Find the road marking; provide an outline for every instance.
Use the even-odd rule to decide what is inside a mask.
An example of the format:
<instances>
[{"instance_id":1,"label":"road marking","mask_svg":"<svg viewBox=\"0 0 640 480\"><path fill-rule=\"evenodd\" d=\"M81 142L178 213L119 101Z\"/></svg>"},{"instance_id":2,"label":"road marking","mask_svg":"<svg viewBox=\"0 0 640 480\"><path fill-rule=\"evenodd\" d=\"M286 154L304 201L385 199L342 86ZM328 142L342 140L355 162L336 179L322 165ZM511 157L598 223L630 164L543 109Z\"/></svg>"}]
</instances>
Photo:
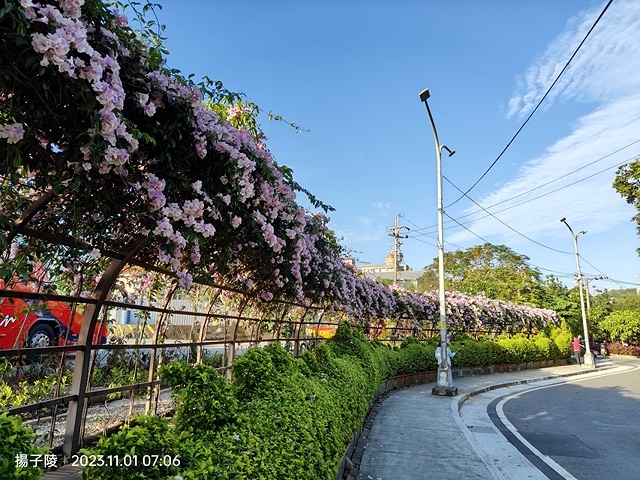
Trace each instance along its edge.
<instances>
[{"instance_id":1,"label":"road marking","mask_svg":"<svg viewBox=\"0 0 640 480\"><path fill-rule=\"evenodd\" d=\"M532 453L551 468L563 478L567 480L578 480L551 458L543 454L538 450L522 436L506 417L504 413L503 407L506 402L527 393L542 389L549 388L562 384L575 383L586 380L599 377L624 373L640 368L640 364L633 366L621 366L602 372L595 372L582 375L578 378L570 380L560 379L552 384L528 389L508 396L502 399L496 406L496 411L499 418L507 429Z\"/></svg>"}]
</instances>

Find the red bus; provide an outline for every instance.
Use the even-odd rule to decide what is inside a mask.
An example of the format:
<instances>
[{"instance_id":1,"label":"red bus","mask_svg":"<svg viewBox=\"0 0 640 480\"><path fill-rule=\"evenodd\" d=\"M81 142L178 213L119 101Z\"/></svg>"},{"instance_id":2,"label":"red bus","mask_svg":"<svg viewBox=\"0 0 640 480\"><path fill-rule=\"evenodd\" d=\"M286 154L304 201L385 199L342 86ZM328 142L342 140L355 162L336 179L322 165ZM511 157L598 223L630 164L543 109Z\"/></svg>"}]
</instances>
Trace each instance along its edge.
<instances>
[{"instance_id":1,"label":"red bus","mask_svg":"<svg viewBox=\"0 0 640 480\"><path fill-rule=\"evenodd\" d=\"M0 297L0 349L29 348L77 344L83 317L64 302L52 300L44 301L37 299ZM103 327L94 333L93 344L102 344L106 343L108 327L104 324ZM5 289L16 291L33 292L35 291L26 285L14 285ZM0 290L4 287L0 280Z\"/></svg>"}]
</instances>

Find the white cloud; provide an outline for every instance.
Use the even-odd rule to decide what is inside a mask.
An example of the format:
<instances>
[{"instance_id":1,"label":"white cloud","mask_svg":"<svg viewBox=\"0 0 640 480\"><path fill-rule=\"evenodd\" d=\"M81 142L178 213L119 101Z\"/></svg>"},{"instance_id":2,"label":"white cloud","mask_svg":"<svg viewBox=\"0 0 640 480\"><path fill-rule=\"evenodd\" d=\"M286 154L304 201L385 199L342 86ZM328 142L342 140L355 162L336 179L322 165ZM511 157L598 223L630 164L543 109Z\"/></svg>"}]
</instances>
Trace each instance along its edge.
<instances>
[{"instance_id":1,"label":"white cloud","mask_svg":"<svg viewBox=\"0 0 640 480\"><path fill-rule=\"evenodd\" d=\"M370 215L358 217L347 226L342 226L336 227L336 234L344 239L343 244L350 245L366 242L371 242L386 241L387 237L387 227L392 224L390 222L393 217L392 212L392 202L377 201L371 203Z\"/></svg>"},{"instance_id":2,"label":"white cloud","mask_svg":"<svg viewBox=\"0 0 640 480\"><path fill-rule=\"evenodd\" d=\"M637 92L640 79L640 70L637 65L640 54L640 7L636 0L616 1L609 8L543 104L547 109L554 99L575 100L586 102L600 102L614 99ZM528 69L524 75L518 79L519 88L509 102L508 116L518 115L523 116L529 113L539 101L557 76L595 21L601 10L600 6L596 9L583 12L569 21L566 30L548 46L546 50Z\"/></svg>"},{"instance_id":3,"label":"white cloud","mask_svg":"<svg viewBox=\"0 0 640 480\"><path fill-rule=\"evenodd\" d=\"M391 202L375 202L371 205L376 209L382 211L383 214L386 214L391 208Z\"/></svg>"},{"instance_id":4,"label":"white cloud","mask_svg":"<svg viewBox=\"0 0 640 480\"><path fill-rule=\"evenodd\" d=\"M345 239L341 244L348 245L358 244L364 242L375 242L387 237L387 226L381 222L378 218L368 217L359 217L349 226L337 229L336 232L337 236Z\"/></svg>"},{"instance_id":5,"label":"white cloud","mask_svg":"<svg viewBox=\"0 0 640 480\"><path fill-rule=\"evenodd\" d=\"M513 180L478 201L483 207L496 206L490 209L498 218L519 231L540 240L543 236L558 236L558 221L562 217L583 219L591 232L604 231L631 219L633 208L625 205L611 185L615 177L616 165L631 160L640 150L640 143L624 148L640 139L640 3L633 1L620 1L613 3L546 102L561 101L589 102L595 105L593 111L577 120L572 132L549 147L544 154L525 163ZM599 14L599 10L582 13L568 23L566 31L550 44L543 55L531 66L519 81L519 89L510 101L509 115L527 115L539 100ZM476 233L493 241L515 240L518 235L486 214L474 205L468 212L472 221L467 226ZM462 231L449 237L450 242L477 241L468 231ZM515 206L526 200L532 200L521 206ZM605 173L596 173L611 166Z\"/></svg>"}]
</instances>

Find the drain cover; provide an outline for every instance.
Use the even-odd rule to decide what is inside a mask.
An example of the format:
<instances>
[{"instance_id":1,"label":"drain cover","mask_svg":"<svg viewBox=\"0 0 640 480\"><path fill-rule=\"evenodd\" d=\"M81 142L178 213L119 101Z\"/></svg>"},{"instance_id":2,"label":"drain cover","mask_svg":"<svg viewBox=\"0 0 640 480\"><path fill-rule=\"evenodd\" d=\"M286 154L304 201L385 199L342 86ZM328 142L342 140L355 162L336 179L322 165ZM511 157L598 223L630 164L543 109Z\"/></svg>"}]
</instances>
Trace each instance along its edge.
<instances>
[{"instance_id":1,"label":"drain cover","mask_svg":"<svg viewBox=\"0 0 640 480\"><path fill-rule=\"evenodd\" d=\"M521 434L542 453L548 456L560 456L571 457L588 458L601 457L595 451L590 448L577 437L572 434L562 434L531 432L524 432L520 431Z\"/></svg>"},{"instance_id":2,"label":"drain cover","mask_svg":"<svg viewBox=\"0 0 640 480\"><path fill-rule=\"evenodd\" d=\"M492 434L496 434L496 432L494 428L485 426L479 426L467 425L467 427L471 432L475 433Z\"/></svg>"}]
</instances>

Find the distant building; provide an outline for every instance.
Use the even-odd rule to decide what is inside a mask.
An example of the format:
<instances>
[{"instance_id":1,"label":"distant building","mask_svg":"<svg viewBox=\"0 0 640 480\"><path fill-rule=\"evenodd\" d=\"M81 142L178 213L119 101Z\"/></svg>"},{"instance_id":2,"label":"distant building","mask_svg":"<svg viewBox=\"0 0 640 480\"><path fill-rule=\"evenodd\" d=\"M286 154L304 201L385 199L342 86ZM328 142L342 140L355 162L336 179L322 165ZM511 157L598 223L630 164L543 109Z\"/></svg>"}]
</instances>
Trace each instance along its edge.
<instances>
[{"instance_id":1,"label":"distant building","mask_svg":"<svg viewBox=\"0 0 640 480\"><path fill-rule=\"evenodd\" d=\"M371 278L375 280L382 279L393 281L394 273L394 267L395 255L392 251L385 258L384 264L376 265L365 265L359 268L367 278ZM414 270L408 265L402 263L402 255L398 255L397 276L397 283L407 288L412 286L417 287L419 278L424 274L424 270Z\"/></svg>"},{"instance_id":2,"label":"distant building","mask_svg":"<svg viewBox=\"0 0 640 480\"><path fill-rule=\"evenodd\" d=\"M387 255L385 259L384 264L378 265L367 265L360 267L361 271L366 274L371 273L382 273L389 272L393 273L394 269L394 264L395 256L393 252L392 252ZM408 265L399 263L402 261L402 257L400 254L399 261L397 271L400 272L411 271L412 269Z\"/></svg>"}]
</instances>

